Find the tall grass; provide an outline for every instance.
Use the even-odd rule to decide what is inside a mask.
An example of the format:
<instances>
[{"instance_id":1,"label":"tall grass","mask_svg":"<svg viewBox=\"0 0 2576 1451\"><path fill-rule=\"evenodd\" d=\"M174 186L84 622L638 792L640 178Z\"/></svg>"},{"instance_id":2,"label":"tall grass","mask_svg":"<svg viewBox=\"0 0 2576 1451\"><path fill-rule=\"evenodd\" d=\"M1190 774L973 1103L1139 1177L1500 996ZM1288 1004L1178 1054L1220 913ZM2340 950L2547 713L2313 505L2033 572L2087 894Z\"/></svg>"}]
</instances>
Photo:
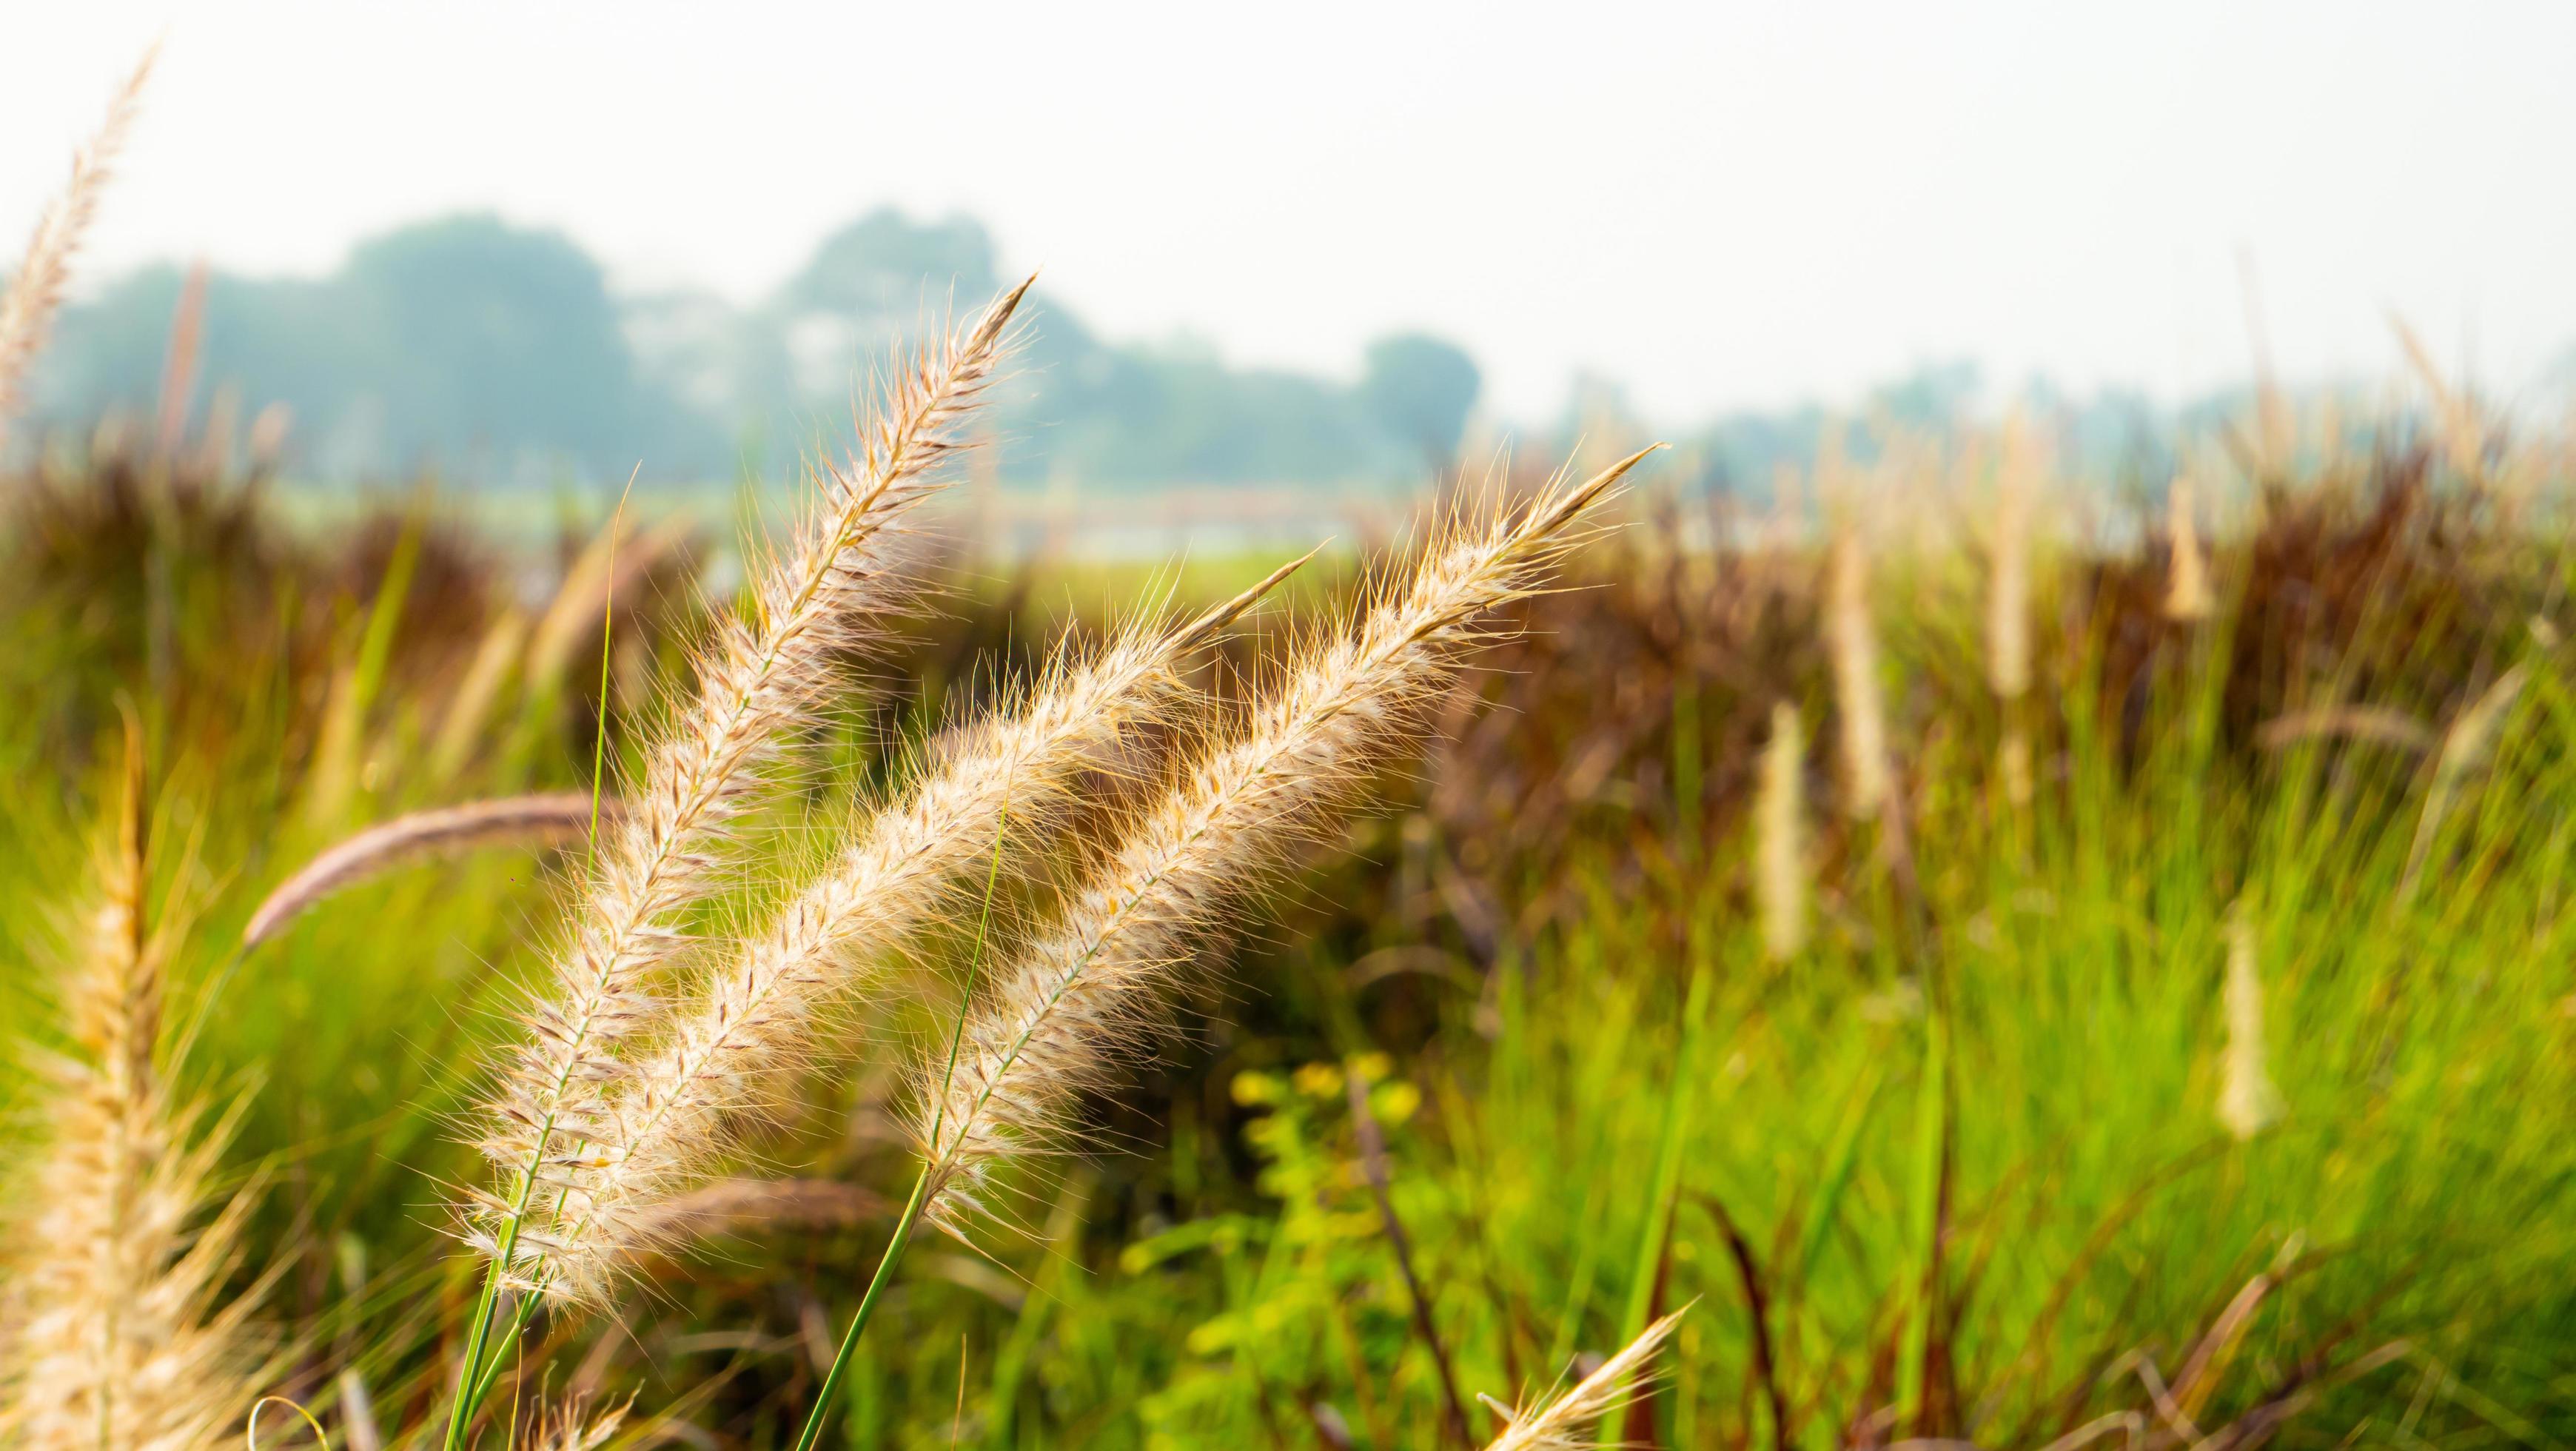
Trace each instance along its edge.
<instances>
[{"instance_id":1,"label":"tall grass","mask_svg":"<svg viewBox=\"0 0 2576 1451\"><path fill-rule=\"evenodd\" d=\"M0 1395L16 1442L119 1450L228 1444L262 1395L351 1446L1664 1446L2556 1444L2576 1436L2567 1135L2571 692L2546 459L2445 394L2438 443L2298 455L2272 418L2252 478L2204 465L2096 539L2062 531L2108 495L2051 467L2040 429L1955 450L1890 439L1864 487L1838 466L1822 543L1791 513L1749 532L1718 501L1611 495L1633 457L1593 479L1502 480L1382 561L1245 559L1152 610L1056 612L1109 578L981 580L909 540L1007 339L1011 297L902 367L858 458L817 482L802 530L776 554L752 540L739 598L692 601L704 557L685 521L568 529L545 603L502 587L514 564L415 496L339 535L294 530L204 449L111 447L10 483L1 605L0 832L0 1002L30 1042L2 1077L10 1264ZM82 901L67 953L47 949L40 911Z\"/></svg>"},{"instance_id":2,"label":"tall grass","mask_svg":"<svg viewBox=\"0 0 2576 1451\"><path fill-rule=\"evenodd\" d=\"M1166 986L1109 1004L1144 1016L1091 1040L1115 1075L1031 1080L1023 1135L951 1178L1001 1217L951 1213L973 1252L914 1245L831 1391L832 1436L861 1444L948 1434L967 1336L965 1433L996 1444L1439 1439L1446 1377L1467 1392L1535 1398L1686 1301L1669 1364L1608 1433L1675 1446L1722 1435L1822 1444L1943 1435L2031 1445L2083 1430L2339 1436L2366 1420L2423 1435L2559 1434L2558 1136L2503 1103L2547 1101L2560 1070L2565 681L2546 621L2557 553L2529 535L2461 533L2474 516L2395 457L2261 504L2262 531L2209 542L2210 615L2170 617L2170 538L2134 551L2032 551L2026 804L1993 791L1992 582L1950 556L1879 547L1868 610L1890 793L1927 847L1908 886L1843 801L1831 554L1783 544L1715 559L1711 586L1618 541L1578 589L1505 606L1478 714L1444 688L1422 705L1460 734L1417 788L1336 746L1334 789L1394 790L1408 814L1289 854L1243 853L1286 940L1237 946L1231 1004L1192 962L1214 952L1195 888L1140 917L1190 945L1135 949ZM1190 655L1265 653L1248 581L1177 629L1111 625L1097 648L1035 653L1056 631L1002 594L963 596L933 642L897 646L897 692L804 726L783 789L744 799L724 901L691 912L635 1067L689 1088L699 1145L638 1183L634 1232L598 1242L590 1313L511 1303L525 1340L491 1376L478 1418L531 1437L539 1401L645 1392L616 1437L683 1423L788 1444L886 1241L924 1144L906 1129L955 1023L956 977L1001 844L983 1012L998 1011L1191 775L1272 716L1322 646L1287 635L1271 676L1213 675L1225 709L1181 686ZM157 790L202 821L195 887L219 890L164 966L196 1083L250 1087L216 1180L259 1175L224 1294L304 1350L264 1385L396 1445L444 1419L474 1306L433 1207L472 1166L443 1142L522 982L542 978L541 875L509 844L347 880L229 961L260 896L306 858L257 839L320 759L263 778L221 766L271 749L288 716L182 692ZM484 713L496 735L554 721L532 747L476 747L434 785L361 788L346 806L581 782L594 744L590 701L515 666ZM489 627L422 617L389 633L359 759L434 736ZM734 1012L723 995L777 945L830 978L783 1023L805 1047L675 1078L652 1066ZM21 784L0 861L18 901L70 900L61 850L86 796ZM966 641L1014 641L1030 684L988 683L951 665ZM933 849L929 897L862 888L915 849ZM1382 1138L1380 1203L1342 1085L1358 1077ZM605 738L631 770L649 769L651 714ZM1716 670L1652 647L1678 618ZM958 1082L981 1082L989 1033L972 1021ZM2413 732L2323 730L2366 706ZM51 1090L21 1076L11 1101L32 1114ZM174 668L229 668L216 642Z\"/></svg>"}]
</instances>

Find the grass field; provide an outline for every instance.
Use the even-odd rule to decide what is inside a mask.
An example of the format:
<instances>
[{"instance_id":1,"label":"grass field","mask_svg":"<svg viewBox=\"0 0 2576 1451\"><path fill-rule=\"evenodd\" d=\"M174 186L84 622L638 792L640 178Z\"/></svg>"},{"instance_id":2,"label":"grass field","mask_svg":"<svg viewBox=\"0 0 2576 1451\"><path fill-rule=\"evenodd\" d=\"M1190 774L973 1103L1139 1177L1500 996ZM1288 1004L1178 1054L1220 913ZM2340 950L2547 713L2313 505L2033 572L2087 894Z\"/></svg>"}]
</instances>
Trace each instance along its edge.
<instances>
[{"instance_id":1,"label":"grass field","mask_svg":"<svg viewBox=\"0 0 2576 1451\"><path fill-rule=\"evenodd\" d=\"M1687 1305L1648 1394L1598 1431L1649 1445L2554 1445L2576 1436L2568 888L2572 712L2552 457L2542 448L2415 452L2400 439L2373 453L2292 456L2208 482L2207 609L2174 594L2187 555L2164 514L1974 439L1827 478L1862 531L1666 499L1644 473L1619 517L1428 712L1434 744L1373 779L1386 806L1305 847L1205 957L1146 1061L1080 1093L1061 1149L1002 1168L986 1214L917 1243L836 1387L828 1445L1480 1446L1504 1425L1475 1398L1530 1402ZM172 931L157 1059L223 1146L211 1185L248 1216L215 1298L244 1304L261 1377L346 1445L438 1445L482 1274L444 1206L486 1172L465 1144L586 852L502 846L389 872L329 897L247 952L234 946L262 894L332 842L413 808L632 779L685 682L700 580L740 581L722 534L639 519L565 543L541 577L417 498L357 521L289 523L246 481L143 455L13 483L0 628L0 890L7 1019L77 1058L59 1010L132 722L148 809L149 915ZM931 930L899 983L834 1013L818 1053L772 1087L777 1122L718 1157L680 1242L635 1257L605 1306L542 1314L495 1377L479 1444L525 1438L541 1401L634 1402L614 1444L789 1445L887 1240L913 1170L902 1059L948 1032L982 910ZM1175 577L1051 564L997 573L959 552L917 566L941 585L858 686L793 735L788 772L742 818L734 888L692 910L719 941L810 874L848 811L902 791L925 744L1027 675L1055 640L1160 587L1189 610L1256 579L1270 559L1204 560ZM1199 678L1239 708L1358 577L1344 549L1247 622ZM986 891L1002 941L1039 931L1098 855L1076 820L1067 842ZM40 1159L59 1073L34 1051L5 1080L13 1160ZM312 1435L274 1411L262 1445Z\"/></svg>"}]
</instances>

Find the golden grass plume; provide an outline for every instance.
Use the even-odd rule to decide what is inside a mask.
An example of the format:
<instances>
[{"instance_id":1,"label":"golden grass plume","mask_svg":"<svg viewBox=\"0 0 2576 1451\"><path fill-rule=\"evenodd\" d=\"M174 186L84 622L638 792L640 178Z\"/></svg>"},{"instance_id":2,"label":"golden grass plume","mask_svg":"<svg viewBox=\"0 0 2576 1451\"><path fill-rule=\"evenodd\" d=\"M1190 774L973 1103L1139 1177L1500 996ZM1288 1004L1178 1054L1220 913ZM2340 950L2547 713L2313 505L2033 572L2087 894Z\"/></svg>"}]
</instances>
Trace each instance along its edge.
<instances>
[{"instance_id":1,"label":"golden grass plume","mask_svg":"<svg viewBox=\"0 0 2576 1451\"><path fill-rule=\"evenodd\" d=\"M229 1129L174 1101L156 1066L166 964L185 915L166 906L156 926L147 907L150 873L139 739L129 727L123 785L114 823L97 855L95 900L80 924L76 959L62 987L70 1050L51 1064L56 1087L44 1118L48 1135L30 1166L23 1219L15 1224L4 1321L15 1331L0 1353L0 1431L12 1446L48 1451L173 1451L210 1444L242 1415L262 1363L248 1325L258 1294L223 1295L252 1201L247 1190L219 1203L208 1189Z\"/></svg>"},{"instance_id":2,"label":"golden grass plume","mask_svg":"<svg viewBox=\"0 0 2576 1451\"><path fill-rule=\"evenodd\" d=\"M493 845L550 846L581 838L596 823L614 826L620 810L617 801L587 792L553 792L477 801L413 812L366 828L323 851L271 891L256 908L241 933L244 948L257 945L330 896L406 864L426 859L449 857Z\"/></svg>"},{"instance_id":3,"label":"golden grass plume","mask_svg":"<svg viewBox=\"0 0 2576 1451\"><path fill-rule=\"evenodd\" d=\"M1592 1435L1600 1422L1636 1392L1631 1379L1653 1356L1676 1327L1687 1306L1651 1323L1637 1338L1564 1393L1536 1407L1511 1411L1486 1401L1508 1423L1503 1433L1487 1444L1487 1451L1577 1451L1599 1445Z\"/></svg>"},{"instance_id":4,"label":"golden grass plume","mask_svg":"<svg viewBox=\"0 0 2576 1451\"><path fill-rule=\"evenodd\" d=\"M2224 992L2227 1035L2217 1115L2223 1127L2240 1142L2250 1140L2279 1118L2283 1110L2282 1099L2269 1073L2263 989L2259 965L2258 929L2250 905L2241 899L2229 914L2226 930L2228 948Z\"/></svg>"},{"instance_id":5,"label":"golden grass plume","mask_svg":"<svg viewBox=\"0 0 2576 1451\"><path fill-rule=\"evenodd\" d=\"M1758 900L1765 955L1773 962L1787 961L1804 949L1808 931L1808 885L1805 840L1805 744L1798 707L1783 700L1773 705L1770 736L1762 752L1756 809Z\"/></svg>"},{"instance_id":6,"label":"golden grass plume","mask_svg":"<svg viewBox=\"0 0 2576 1451\"><path fill-rule=\"evenodd\" d=\"M23 405L27 376L48 339L69 282L71 262L95 217L97 206L140 107L140 99L158 55L158 45L149 48L115 96L99 129L75 154L67 186L41 216L5 296L0 296L0 446L6 443L9 423Z\"/></svg>"},{"instance_id":7,"label":"golden grass plume","mask_svg":"<svg viewBox=\"0 0 2576 1451\"><path fill-rule=\"evenodd\" d=\"M1541 587L1554 563L1583 536L1577 524L1644 455L1641 451L1576 486L1561 474L1521 511L1454 521L1440 531L1402 586L1382 585L1355 628L1314 639L1277 687L1261 694L1246 719L1186 766L1169 794L1137 812L1118 846L1051 925L1026 943L960 1023L958 1042L921 1060L914 1137L926 1170L925 1213L951 1221L984 1200L991 1172L1009 1159L1048 1149L1065 1135L1065 1109L1168 1024L1163 994L1233 905L1266 882L1293 849L1312 843L1392 756L1420 733L1426 709L1455 678L1473 647L1491 637L1490 612Z\"/></svg>"},{"instance_id":8,"label":"golden grass plume","mask_svg":"<svg viewBox=\"0 0 2576 1451\"><path fill-rule=\"evenodd\" d=\"M766 927L699 983L675 1013L669 1032L611 1092L572 1097L572 1113L595 1128L579 1151L553 1157L540 1175L556 1196L522 1231L530 1269L552 1294L603 1303L617 1271L669 1226L664 1206L702 1181L762 1106L755 1096L766 1075L799 1062L810 1048L814 1015L826 1005L863 989L895 948L943 915L953 895L1001 845L1006 829L1039 836L1065 816L1083 772L1139 729L1171 721L1188 698L1180 676L1189 659L1305 561L1301 558L1187 623L1165 630L1131 626L1085 661L1061 655L1022 710L981 718L944 741L931 769L907 798L873 815L842 853Z\"/></svg>"},{"instance_id":9,"label":"golden grass plume","mask_svg":"<svg viewBox=\"0 0 2576 1451\"><path fill-rule=\"evenodd\" d=\"M2195 622L2208 618L2216 607L2208 579L2207 559L2199 535L2196 514L2196 488L2189 475L2177 475L2168 489L2168 530L2170 549L2169 583L2164 611L2168 618L2180 622Z\"/></svg>"},{"instance_id":10,"label":"golden grass plume","mask_svg":"<svg viewBox=\"0 0 2576 1451\"><path fill-rule=\"evenodd\" d=\"M520 1214L562 1135L574 1140L615 1140L618 1126L599 1110L610 1083L625 1073L615 1045L658 1017L644 979L683 945L678 916L711 888L728 821L790 728L810 718L846 653L876 643L909 599L910 583L892 564L902 516L945 480L942 466L964 446L962 424L988 387L1006 350L1006 328L1029 285L1026 281L994 301L972 324L910 357L888 388L850 466L827 474L788 554L758 572L748 608L724 617L700 662L697 696L654 746L618 829L610 833L575 919L572 942L555 963L556 992L527 1012L528 1043L505 1067L504 1082L489 1106L482 1145L518 1202L480 1201L468 1235L507 1267L536 1247L519 1244Z\"/></svg>"},{"instance_id":11,"label":"golden grass plume","mask_svg":"<svg viewBox=\"0 0 2576 1451\"><path fill-rule=\"evenodd\" d=\"M1856 819L1875 818L1883 812L1891 791L1885 704L1878 672L1879 646L1871 609L1868 547L1848 518L1837 529L1829 553L1825 627L1836 692L1845 783L1844 809Z\"/></svg>"}]
</instances>

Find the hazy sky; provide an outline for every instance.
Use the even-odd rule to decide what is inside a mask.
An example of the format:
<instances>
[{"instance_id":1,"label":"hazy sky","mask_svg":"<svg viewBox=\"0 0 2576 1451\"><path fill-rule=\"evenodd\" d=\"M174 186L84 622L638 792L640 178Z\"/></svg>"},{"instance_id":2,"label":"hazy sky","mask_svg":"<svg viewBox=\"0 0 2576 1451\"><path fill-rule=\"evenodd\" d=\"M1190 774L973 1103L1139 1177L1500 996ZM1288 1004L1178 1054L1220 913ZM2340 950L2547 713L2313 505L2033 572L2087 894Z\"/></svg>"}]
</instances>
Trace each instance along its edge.
<instances>
[{"instance_id":1,"label":"hazy sky","mask_svg":"<svg viewBox=\"0 0 2576 1451\"><path fill-rule=\"evenodd\" d=\"M1607 373L1663 418L1852 390L1928 357L1976 356L1994 378L2135 383L2167 395L2243 376L2249 356L2238 256L2252 256L2273 351L2292 376L2391 371L2390 310L2412 319L2446 361L2509 389L2576 343L2576 5L1874 4L1223 5L434 4L17 0L0 33L0 243L13 252L114 83L154 33L168 44L131 161L98 229L97 264L200 254L233 268L320 272L371 231L447 209L482 207L567 230L631 285L694 281L749 299L787 275L829 228L878 203L983 217L1011 267L1045 264L1048 284L1113 337L1205 336L1233 359L1351 374L1369 336L1422 325L1463 340L1485 363L1496 402L1525 417L1553 409L1575 369Z\"/></svg>"}]
</instances>

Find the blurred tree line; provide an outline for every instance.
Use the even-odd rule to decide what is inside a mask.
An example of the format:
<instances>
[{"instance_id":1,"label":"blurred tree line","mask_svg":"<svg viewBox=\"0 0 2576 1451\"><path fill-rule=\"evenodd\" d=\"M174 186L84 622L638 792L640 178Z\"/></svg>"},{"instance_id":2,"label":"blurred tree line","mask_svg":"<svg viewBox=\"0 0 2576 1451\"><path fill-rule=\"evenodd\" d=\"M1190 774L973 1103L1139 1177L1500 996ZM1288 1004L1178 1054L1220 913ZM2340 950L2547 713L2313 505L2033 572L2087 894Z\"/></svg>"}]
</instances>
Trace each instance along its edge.
<instances>
[{"instance_id":1,"label":"blurred tree line","mask_svg":"<svg viewBox=\"0 0 2576 1451\"><path fill-rule=\"evenodd\" d=\"M318 279L263 280L213 272L205 285L200 379L294 409L300 472L328 478L380 477L431 463L475 480L542 484L572 477L725 478L747 470L774 475L846 440L853 401L897 345L954 306L971 310L1003 285L989 234L971 218L922 223L883 208L834 233L774 295L744 309L704 291L620 296L597 263L565 236L472 214L409 226L358 246L337 273ZM1027 308L1029 346L992 414L1003 478L1021 484L1068 476L1087 485L1415 482L1455 454L1481 387L1476 365L1458 346L1420 334L1381 339L1355 385L1288 372L1231 368L1206 346L1110 344L1042 291ZM151 410L160 386L184 272L162 265L127 275L67 313L34 402L40 419L79 427L113 409Z\"/></svg>"},{"instance_id":2,"label":"blurred tree line","mask_svg":"<svg viewBox=\"0 0 2576 1451\"><path fill-rule=\"evenodd\" d=\"M431 466L473 483L537 486L579 481L775 478L848 445L854 402L897 345L1004 284L991 236L971 217L922 222L886 207L841 228L774 293L745 307L703 290L620 294L595 260L563 235L469 214L413 225L361 244L335 273L318 279L257 279L214 271L206 281L195 401L228 387L251 409L280 402L294 411L295 473L325 480L383 479ZM1481 465L1505 439L1481 422L1479 369L1458 345L1422 333L1382 337L1366 349L1356 381L1231 366L1203 342L1111 343L1041 289L1023 309L1029 344L989 413L1001 481L1025 488L1072 481L1087 490L1221 484L1412 486L1462 459ZM2035 380L2004 400L1989 394L1973 362L1929 362L1835 409L1814 403L1722 414L1685 429L1648 428L1609 379L1577 376L1564 411L1523 440L1539 456L1604 453L1662 436L1681 445L1660 475L1678 487L1767 499L1781 464L1811 465L1829 435L1846 457L1865 463L1901 433L1939 435L2010 402L2048 423L2070 466L2099 476L2162 479L2176 433L2207 434L2250 408L2249 390L2224 392L2174 410L2117 389L2080 399ZM157 403L185 274L161 265L130 273L68 311L35 388L38 422L79 429L118 409L148 417Z\"/></svg>"}]
</instances>

